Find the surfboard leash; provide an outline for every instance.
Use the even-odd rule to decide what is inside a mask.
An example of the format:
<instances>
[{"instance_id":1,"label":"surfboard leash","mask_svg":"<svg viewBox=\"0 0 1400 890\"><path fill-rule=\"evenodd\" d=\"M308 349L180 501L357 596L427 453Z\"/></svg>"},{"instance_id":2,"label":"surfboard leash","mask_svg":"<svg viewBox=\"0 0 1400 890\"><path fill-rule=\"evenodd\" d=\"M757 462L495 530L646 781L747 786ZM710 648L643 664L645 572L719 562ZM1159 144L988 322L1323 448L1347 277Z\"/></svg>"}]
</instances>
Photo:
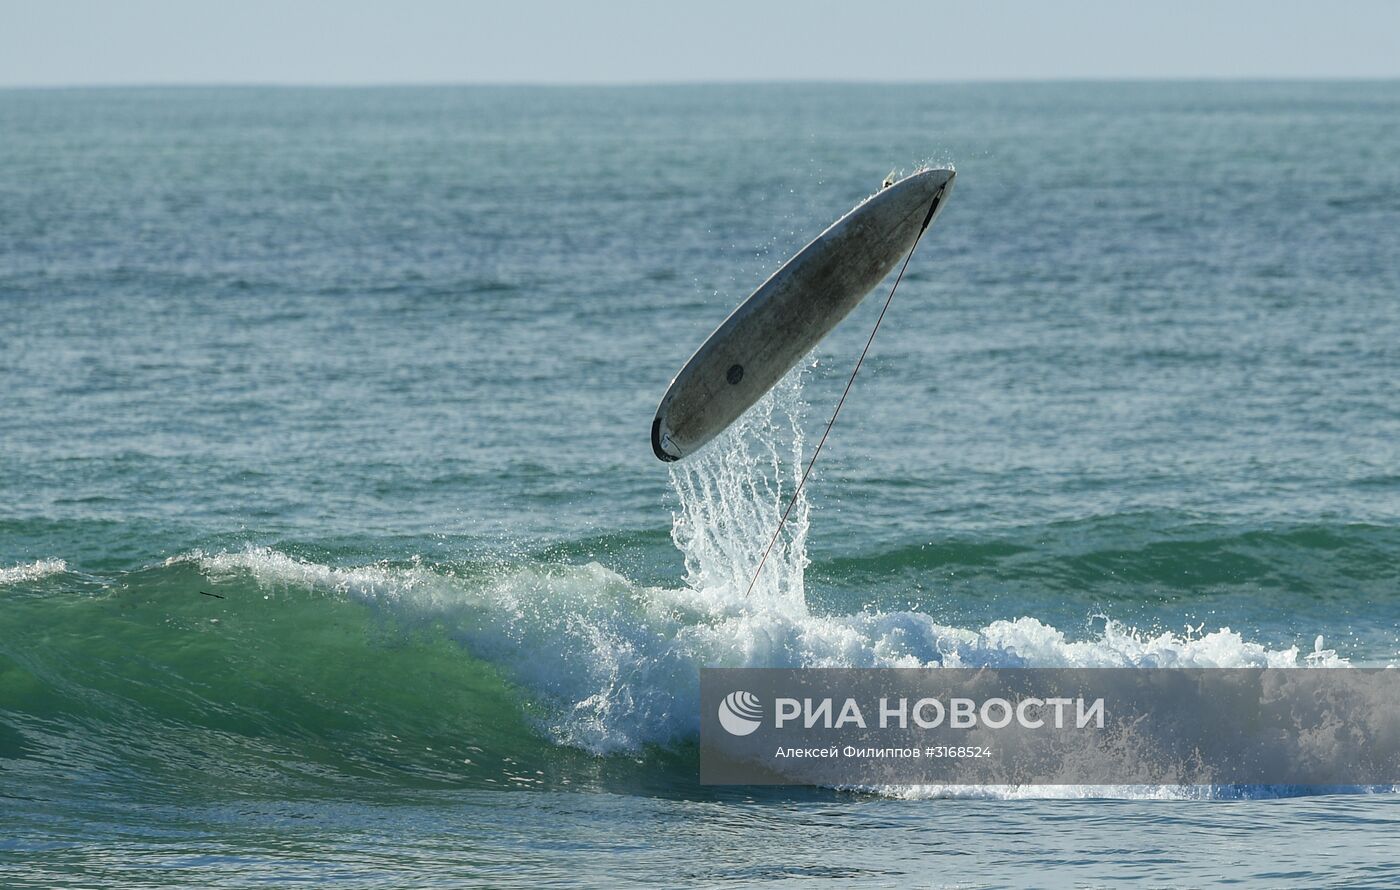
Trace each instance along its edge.
<instances>
[{"instance_id":1,"label":"surfboard leash","mask_svg":"<svg viewBox=\"0 0 1400 890\"><path fill-rule=\"evenodd\" d=\"M946 185L935 194L920 230L903 263L837 404L818 444L779 522L744 594L745 600L749 597L771 552L775 545L836 421L883 320L912 257L929 226L944 194Z\"/></svg>"}]
</instances>

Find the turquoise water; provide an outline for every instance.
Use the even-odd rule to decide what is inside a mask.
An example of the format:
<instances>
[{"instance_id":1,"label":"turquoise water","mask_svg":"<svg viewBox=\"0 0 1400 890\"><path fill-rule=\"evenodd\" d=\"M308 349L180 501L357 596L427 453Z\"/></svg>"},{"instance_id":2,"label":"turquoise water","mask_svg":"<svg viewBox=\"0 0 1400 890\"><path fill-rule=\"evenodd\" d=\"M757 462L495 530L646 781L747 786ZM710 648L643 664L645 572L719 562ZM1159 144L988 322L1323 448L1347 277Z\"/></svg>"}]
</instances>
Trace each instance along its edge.
<instances>
[{"instance_id":1,"label":"turquoise water","mask_svg":"<svg viewBox=\"0 0 1400 890\"><path fill-rule=\"evenodd\" d=\"M952 886L1083 883L1388 885L1400 880L1400 796L1303 788L721 789L696 784L699 666L1396 664L1400 649L1400 84L1271 84L671 87L651 89L199 89L0 92L0 882L8 886L232 886L337 880L350 885L844 883ZM958 189L916 256L789 531L751 600L741 591L879 308L871 299L736 430L693 460L667 468L652 457L647 433L657 398L695 346L771 269L899 168L955 163Z\"/></svg>"}]
</instances>

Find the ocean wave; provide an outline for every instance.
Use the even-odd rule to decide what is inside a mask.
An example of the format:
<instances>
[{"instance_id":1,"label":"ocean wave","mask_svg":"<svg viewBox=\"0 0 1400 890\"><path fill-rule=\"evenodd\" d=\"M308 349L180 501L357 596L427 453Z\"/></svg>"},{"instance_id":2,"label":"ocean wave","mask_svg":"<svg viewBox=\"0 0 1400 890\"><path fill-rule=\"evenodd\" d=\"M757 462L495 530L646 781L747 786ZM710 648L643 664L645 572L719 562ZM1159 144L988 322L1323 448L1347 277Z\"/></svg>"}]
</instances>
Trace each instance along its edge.
<instances>
[{"instance_id":1,"label":"ocean wave","mask_svg":"<svg viewBox=\"0 0 1400 890\"><path fill-rule=\"evenodd\" d=\"M1208 521L1175 512L1136 512L1001 529L976 537L953 537L895 547L884 551L828 558L816 567L825 576L862 582L904 573L920 575L957 573L958 577L984 579L999 583L1025 581L1047 589L1077 591L1108 582L1189 591L1248 584L1309 595L1356 585L1393 582L1400 574L1391 556L1400 548L1400 529L1363 523L1281 523L1250 525Z\"/></svg>"},{"instance_id":2,"label":"ocean wave","mask_svg":"<svg viewBox=\"0 0 1400 890\"><path fill-rule=\"evenodd\" d=\"M810 509L803 496L796 498L783 533L767 552L772 530L787 509L802 463L801 376L799 372L766 397L712 448L671 469L674 497L672 537L685 558L686 584L643 585L600 563L541 559L501 564L378 563L339 568L262 546L217 553L195 552L169 562L193 564L214 583L252 581L259 590L335 597L369 605L399 624L434 628L498 671L520 695L518 706L538 733L558 747L597 756L645 757L648 750L692 747L700 732L699 672L702 667L922 668L937 667L1333 667L1347 664L1318 637L1312 651L1268 647L1224 625L1213 630L1143 631L1107 616L1076 638L1032 613L960 628L919 610L816 611L808 606L805 587ZM1230 796L1233 790L1081 786L1061 790L940 787L856 789L887 795L935 797L1040 796ZM1029 549L992 547L978 557L994 560Z\"/></svg>"},{"instance_id":3,"label":"ocean wave","mask_svg":"<svg viewBox=\"0 0 1400 890\"><path fill-rule=\"evenodd\" d=\"M229 755L231 775L317 782L346 774L476 783L483 787L569 787L621 768L623 787L691 786L700 719L699 674L702 667L865 668L1011 667L1140 668L1338 667L1348 664L1318 636L1311 650L1265 645L1227 626L1178 632L1141 629L1107 615L1076 634L1064 631L1028 603L1019 616L958 626L919 609L811 608L806 594L808 503L797 497L782 535L767 546L800 476L802 438L800 373L759 403L718 445L671 469L674 494L672 538L684 557L685 583L646 585L586 556L554 553L489 561L400 560L338 565L268 546L188 552L124 577L105 597L87 597L79 610L36 617L51 622L50 641L69 641L68 649L35 650L26 643L34 621L15 613L9 638L0 622L0 657L9 657L39 684L48 683L77 711L101 702L105 741L83 722L54 750L90 749L93 760L159 745L159 759L202 777L210 766L196 754L207 747ZM1227 797L1296 795L1298 788L1020 787L925 786L852 790L901 797ZM990 566L1032 551L1032 542L978 547L964 560ZM1304 528L1284 535L1287 546L1339 549L1344 544L1324 531ZM15 749L39 746L53 728L40 720L21 730ZM893 560L928 569L948 556L910 551ZM66 570L62 560L7 569L5 577ZM1245 534L1224 542L1179 546L1235 549L1260 544ZM888 573L887 556L868 567Z\"/></svg>"},{"instance_id":4,"label":"ocean wave","mask_svg":"<svg viewBox=\"0 0 1400 890\"><path fill-rule=\"evenodd\" d=\"M556 742L599 754L637 751L649 744L671 744L695 738L699 730L698 676L700 667L1249 667L1342 666L1347 662L1319 641L1311 653L1295 647L1270 649L1225 626L1205 633L1144 632L1107 619L1096 634L1080 640L1030 615L970 628L952 627L915 611L815 614L786 599L747 601L737 594L725 598L696 588L642 587L601 564L514 566L476 577L420 564L397 568L381 564L342 569L306 561L264 547L242 551L184 556L215 579L244 572L267 591L294 589L351 597L390 611L398 620L426 622L442 627L472 654L502 668L541 708L540 727Z\"/></svg>"},{"instance_id":5,"label":"ocean wave","mask_svg":"<svg viewBox=\"0 0 1400 890\"><path fill-rule=\"evenodd\" d=\"M188 552L123 576L100 594L85 588L70 599L30 598L0 617L0 664L15 668L37 709L29 720L22 701L13 715L16 737L0 737L0 758L34 758L35 769L48 770L61 759L110 776L116 784L220 781L255 793L267 786L342 789L346 780L476 787L657 789L699 794L694 773L699 724L699 672L702 667L1299 667L1347 664L1319 640L1309 650L1265 646L1228 627L1181 633L1143 631L1108 619L1075 636L1031 615L959 627L919 611L816 612L775 585L746 599L741 589L641 584L596 561L430 562L422 559L337 565L271 547ZM1086 786L1007 789L942 786L850 789L896 797L1229 797L1297 794L1298 789L1178 789ZM71 727L42 716L71 712Z\"/></svg>"},{"instance_id":6,"label":"ocean wave","mask_svg":"<svg viewBox=\"0 0 1400 890\"><path fill-rule=\"evenodd\" d=\"M49 576L63 573L69 570L66 561L62 559L41 559L28 564L23 563L10 567L0 567L0 587L16 584L36 581Z\"/></svg>"}]
</instances>

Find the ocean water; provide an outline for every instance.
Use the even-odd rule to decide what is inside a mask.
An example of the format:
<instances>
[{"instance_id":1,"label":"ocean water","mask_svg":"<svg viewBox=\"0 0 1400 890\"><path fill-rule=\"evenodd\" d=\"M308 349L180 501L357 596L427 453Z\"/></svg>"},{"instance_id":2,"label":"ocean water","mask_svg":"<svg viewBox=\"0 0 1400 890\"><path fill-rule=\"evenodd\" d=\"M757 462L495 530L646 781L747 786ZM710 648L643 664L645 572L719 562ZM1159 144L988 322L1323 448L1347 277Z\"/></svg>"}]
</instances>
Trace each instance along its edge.
<instances>
[{"instance_id":1,"label":"ocean water","mask_svg":"<svg viewBox=\"0 0 1400 890\"><path fill-rule=\"evenodd\" d=\"M1392 665L1400 652L1400 83L1184 83L926 86L710 86L653 88L133 89L0 91L0 884L8 886L246 886L338 881L349 886L847 884L898 886L1109 885L1384 886L1400 882L1400 796L1385 789L1103 787L811 789L715 788L696 781L700 666L1056 665L1107 666ZM749 600L742 590L879 308L872 298L733 431L690 462L661 465L647 441L654 404L695 345L780 262L898 169L954 163L958 189L919 249L786 535Z\"/></svg>"}]
</instances>

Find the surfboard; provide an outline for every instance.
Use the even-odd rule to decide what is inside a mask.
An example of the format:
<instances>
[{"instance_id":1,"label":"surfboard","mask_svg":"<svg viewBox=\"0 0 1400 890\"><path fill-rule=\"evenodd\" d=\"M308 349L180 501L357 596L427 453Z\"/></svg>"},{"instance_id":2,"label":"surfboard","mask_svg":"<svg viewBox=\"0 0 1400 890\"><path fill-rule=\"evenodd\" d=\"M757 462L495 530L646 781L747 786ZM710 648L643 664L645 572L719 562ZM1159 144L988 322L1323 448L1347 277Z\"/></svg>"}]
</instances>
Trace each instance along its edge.
<instances>
[{"instance_id":1,"label":"surfboard","mask_svg":"<svg viewBox=\"0 0 1400 890\"><path fill-rule=\"evenodd\" d=\"M662 461L675 461L695 452L734 422L772 387L849 313L904 258L944 206L955 175L951 169L930 169L917 172L882 189L849 211L788 260L724 320L675 376L661 401L652 424L651 439L654 452Z\"/></svg>"}]
</instances>

